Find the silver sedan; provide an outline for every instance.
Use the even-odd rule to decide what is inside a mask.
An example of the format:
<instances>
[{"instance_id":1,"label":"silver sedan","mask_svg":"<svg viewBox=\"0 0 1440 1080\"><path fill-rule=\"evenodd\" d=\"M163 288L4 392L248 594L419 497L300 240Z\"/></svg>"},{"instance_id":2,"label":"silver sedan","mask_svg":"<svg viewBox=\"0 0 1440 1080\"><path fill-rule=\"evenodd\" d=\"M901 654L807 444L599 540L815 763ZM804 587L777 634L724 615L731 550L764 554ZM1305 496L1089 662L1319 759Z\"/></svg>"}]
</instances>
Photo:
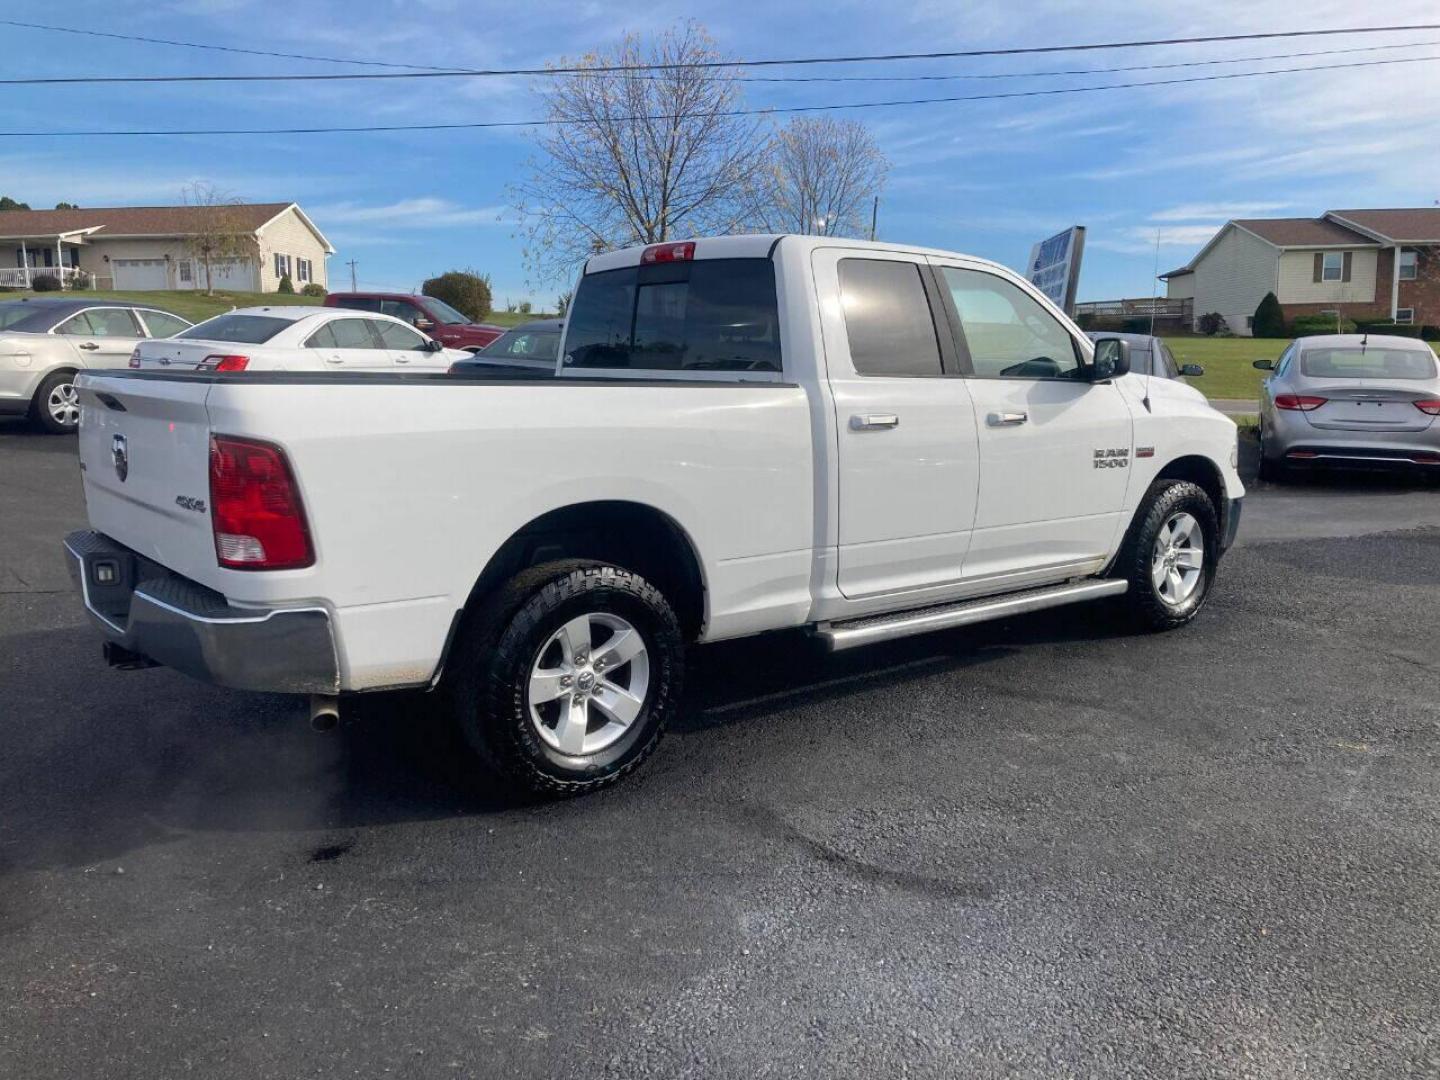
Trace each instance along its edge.
<instances>
[{"instance_id":1,"label":"silver sedan","mask_svg":"<svg viewBox=\"0 0 1440 1080\"><path fill-rule=\"evenodd\" d=\"M1370 334L1314 336L1296 339L1276 361L1255 360L1254 367L1274 372L1262 384L1260 404L1261 479L1280 479L1296 467L1398 468L1440 470L1440 385L1436 356L1429 345L1415 339Z\"/></svg>"}]
</instances>

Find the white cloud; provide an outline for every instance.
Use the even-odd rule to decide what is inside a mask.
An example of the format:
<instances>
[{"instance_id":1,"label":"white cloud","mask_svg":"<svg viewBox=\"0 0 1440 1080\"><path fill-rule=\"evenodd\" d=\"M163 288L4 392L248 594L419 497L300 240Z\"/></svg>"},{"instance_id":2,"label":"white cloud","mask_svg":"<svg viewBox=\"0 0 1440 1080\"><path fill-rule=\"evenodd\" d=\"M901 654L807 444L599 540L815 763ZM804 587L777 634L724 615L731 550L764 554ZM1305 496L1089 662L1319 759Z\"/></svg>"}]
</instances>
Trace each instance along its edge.
<instances>
[{"instance_id":1,"label":"white cloud","mask_svg":"<svg viewBox=\"0 0 1440 1080\"><path fill-rule=\"evenodd\" d=\"M344 202L313 207L314 218L342 224L351 223L387 224L408 228L438 228L466 225L472 226L510 224L504 218L510 208L496 205L468 209L448 199L426 196L405 199L383 205L366 205L355 202Z\"/></svg>"},{"instance_id":2,"label":"white cloud","mask_svg":"<svg viewBox=\"0 0 1440 1080\"><path fill-rule=\"evenodd\" d=\"M1280 202L1256 202L1189 203L1176 206L1149 214L1149 220L1157 222L1179 222L1208 221L1223 222L1235 218L1246 218L1270 215L1289 208L1291 204Z\"/></svg>"}]
</instances>

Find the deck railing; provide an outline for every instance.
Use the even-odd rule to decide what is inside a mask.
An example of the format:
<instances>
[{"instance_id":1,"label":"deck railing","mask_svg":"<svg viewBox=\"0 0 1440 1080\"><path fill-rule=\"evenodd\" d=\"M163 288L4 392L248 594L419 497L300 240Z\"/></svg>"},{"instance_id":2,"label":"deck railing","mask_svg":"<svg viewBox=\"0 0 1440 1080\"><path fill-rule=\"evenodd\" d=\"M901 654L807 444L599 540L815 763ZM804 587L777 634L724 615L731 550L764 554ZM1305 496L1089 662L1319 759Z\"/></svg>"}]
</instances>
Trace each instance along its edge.
<instances>
[{"instance_id":1,"label":"deck railing","mask_svg":"<svg viewBox=\"0 0 1440 1080\"><path fill-rule=\"evenodd\" d=\"M0 267L0 287L28 289L32 287L35 278L44 276L57 277L66 288L72 287L77 280L83 283L81 287L94 287L94 275L80 269L71 267Z\"/></svg>"}]
</instances>

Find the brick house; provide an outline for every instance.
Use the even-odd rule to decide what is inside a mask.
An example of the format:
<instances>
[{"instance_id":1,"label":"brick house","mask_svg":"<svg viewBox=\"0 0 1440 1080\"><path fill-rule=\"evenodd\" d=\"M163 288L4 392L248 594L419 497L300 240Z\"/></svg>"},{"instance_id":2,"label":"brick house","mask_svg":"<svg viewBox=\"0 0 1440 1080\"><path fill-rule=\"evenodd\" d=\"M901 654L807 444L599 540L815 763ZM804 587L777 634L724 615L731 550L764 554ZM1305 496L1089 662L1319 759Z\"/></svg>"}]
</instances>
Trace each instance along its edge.
<instances>
[{"instance_id":1,"label":"brick house","mask_svg":"<svg viewBox=\"0 0 1440 1080\"><path fill-rule=\"evenodd\" d=\"M0 211L0 286L25 289L35 275L48 274L68 282L74 276L84 277L95 288L123 290L203 290L206 286L204 269L194 249L196 234L213 225L215 210L192 206ZM239 248L224 258L212 258L210 268L216 288L238 291L274 292L282 275L289 274L296 290L311 282L327 286L326 258L336 250L295 202L224 206L226 228L240 238Z\"/></svg>"},{"instance_id":2,"label":"brick house","mask_svg":"<svg viewBox=\"0 0 1440 1080\"><path fill-rule=\"evenodd\" d=\"M1440 326L1440 207L1432 208L1331 210L1317 218L1236 219L1226 223L1186 265L1161 275L1171 299L1191 299L1195 321L1208 312L1219 312L1234 333L1248 336L1252 314L1267 292L1275 292L1287 321L1299 315L1341 312L1349 319L1393 320L1397 323Z\"/></svg>"}]
</instances>

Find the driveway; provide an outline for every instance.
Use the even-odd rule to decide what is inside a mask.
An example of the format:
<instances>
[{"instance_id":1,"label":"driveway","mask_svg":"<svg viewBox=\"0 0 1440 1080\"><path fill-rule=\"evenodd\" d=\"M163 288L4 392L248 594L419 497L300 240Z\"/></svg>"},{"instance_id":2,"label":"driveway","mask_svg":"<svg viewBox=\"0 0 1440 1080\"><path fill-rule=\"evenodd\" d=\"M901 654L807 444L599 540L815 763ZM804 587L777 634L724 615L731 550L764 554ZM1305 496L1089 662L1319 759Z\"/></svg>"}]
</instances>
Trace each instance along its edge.
<instances>
[{"instance_id":1,"label":"driveway","mask_svg":"<svg viewBox=\"0 0 1440 1080\"><path fill-rule=\"evenodd\" d=\"M55 544L83 515L71 444L0 427L0 1022L0 1075L15 1077L890 1077L1434 1077L1440 1064L1440 799L1435 611L1440 603L1440 498L1402 483L1323 483L1255 492L1209 608L1191 628L1165 636L1134 636L1088 606L826 657L784 634L697 651L686 710L647 768L620 788L581 801L507 806L467 783L464 757L414 696L365 698L336 733L312 734L297 698L218 691L164 670L109 672L71 594Z\"/></svg>"}]
</instances>

